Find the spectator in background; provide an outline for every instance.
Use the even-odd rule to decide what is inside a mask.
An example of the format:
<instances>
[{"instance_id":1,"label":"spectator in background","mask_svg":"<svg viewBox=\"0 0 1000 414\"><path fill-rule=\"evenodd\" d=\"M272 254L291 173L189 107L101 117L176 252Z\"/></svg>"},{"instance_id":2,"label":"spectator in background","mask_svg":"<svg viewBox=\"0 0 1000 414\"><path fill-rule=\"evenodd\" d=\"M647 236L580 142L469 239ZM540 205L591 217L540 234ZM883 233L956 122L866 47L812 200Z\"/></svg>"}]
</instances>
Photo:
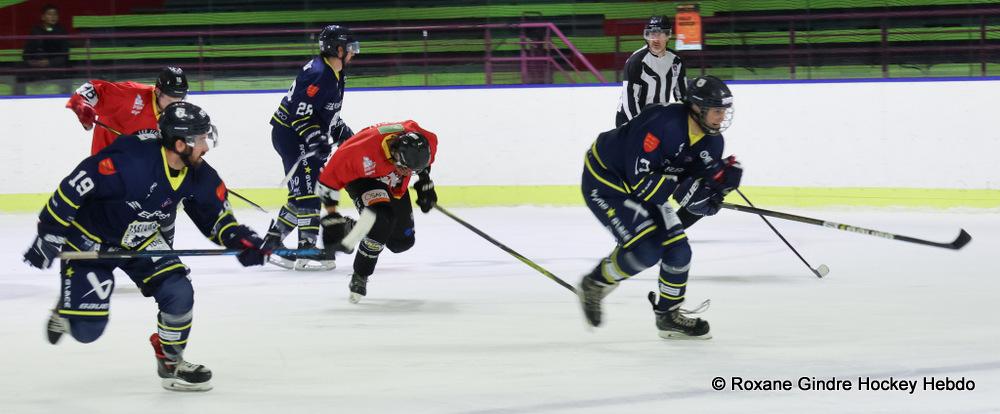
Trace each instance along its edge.
<instances>
[{"instance_id":1,"label":"spectator in background","mask_svg":"<svg viewBox=\"0 0 1000 414\"><path fill-rule=\"evenodd\" d=\"M69 66L69 40L62 38L33 38L26 42L23 52L23 58L26 68L31 69L64 68ZM67 35L66 31L59 23L59 13L58 8L50 4L41 8L40 24L33 27L30 33L33 36L52 36ZM19 91L23 92L24 88L23 83L33 81L64 77L64 73L45 71L38 71L19 77Z\"/></svg>"}]
</instances>

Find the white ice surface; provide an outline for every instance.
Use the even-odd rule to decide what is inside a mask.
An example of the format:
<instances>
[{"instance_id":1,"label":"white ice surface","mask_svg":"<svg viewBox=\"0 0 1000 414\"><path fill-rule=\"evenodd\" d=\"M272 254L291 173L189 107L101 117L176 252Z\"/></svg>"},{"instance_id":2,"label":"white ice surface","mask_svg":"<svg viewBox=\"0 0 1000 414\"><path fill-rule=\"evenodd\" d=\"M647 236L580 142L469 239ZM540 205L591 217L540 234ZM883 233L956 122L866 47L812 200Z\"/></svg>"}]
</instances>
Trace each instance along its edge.
<instances>
[{"instance_id":1,"label":"white ice surface","mask_svg":"<svg viewBox=\"0 0 1000 414\"><path fill-rule=\"evenodd\" d=\"M19 258L34 234L34 215L0 215L0 270L0 413L434 413L952 412L995 412L1000 410L1000 291L1000 220L996 211L948 212L813 210L800 214L943 241L952 239L962 226L975 238L965 250L955 252L777 220L773 221L814 265L829 264L831 274L817 280L756 217L726 210L690 229L694 258L688 292L689 306L711 297L713 307L705 314L715 338L704 342L663 341L657 337L645 292L656 289L656 271L648 270L626 282L605 301L606 326L588 332L574 295L441 214L417 214L417 246L403 254L384 253L369 286L369 296L358 306L347 302L350 258L343 258L334 273L297 273L273 267L242 269L232 257L187 258L196 290L195 319L187 359L213 369L215 390L201 394L178 394L160 389L147 339L155 326L155 304L121 274L117 279L108 329L96 343L83 345L67 337L56 347L45 342L43 325L58 293L57 270L30 270ZM573 284L613 247L610 238L585 208L506 208L457 209L453 212ZM977 388L972 392L828 391L713 391L711 381L715 377L793 380L803 376L856 380L860 376L919 380L927 376L974 379ZM178 221L178 247L211 247L185 218ZM269 217L241 209L237 217L261 230Z\"/></svg>"}]
</instances>

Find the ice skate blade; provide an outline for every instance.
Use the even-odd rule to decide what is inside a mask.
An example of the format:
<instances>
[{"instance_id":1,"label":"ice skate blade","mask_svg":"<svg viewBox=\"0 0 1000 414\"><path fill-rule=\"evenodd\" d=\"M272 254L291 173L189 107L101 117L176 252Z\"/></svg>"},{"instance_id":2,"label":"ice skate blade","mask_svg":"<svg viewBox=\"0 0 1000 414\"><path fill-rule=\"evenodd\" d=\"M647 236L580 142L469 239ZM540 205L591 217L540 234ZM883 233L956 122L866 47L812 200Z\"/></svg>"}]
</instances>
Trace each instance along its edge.
<instances>
[{"instance_id":1,"label":"ice skate blade","mask_svg":"<svg viewBox=\"0 0 1000 414\"><path fill-rule=\"evenodd\" d=\"M295 270L295 261L293 260L286 259L276 255L271 255L267 258L269 263L282 268L289 270Z\"/></svg>"},{"instance_id":2,"label":"ice skate blade","mask_svg":"<svg viewBox=\"0 0 1000 414\"><path fill-rule=\"evenodd\" d=\"M177 392L205 392L213 389L211 383L207 381L202 383L192 383L176 378L165 378L161 380L161 384L164 389Z\"/></svg>"},{"instance_id":3,"label":"ice skate blade","mask_svg":"<svg viewBox=\"0 0 1000 414\"><path fill-rule=\"evenodd\" d=\"M698 336L693 336L685 334L680 332L668 331L660 331L659 336L664 339L673 340L707 340L712 338L711 332Z\"/></svg>"},{"instance_id":4,"label":"ice skate blade","mask_svg":"<svg viewBox=\"0 0 1000 414\"><path fill-rule=\"evenodd\" d=\"M364 295L357 294L352 292L349 297L349 302L353 304L356 304L360 302L363 297L364 299Z\"/></svg>"},{"instance_id":5,"label":"ice skate blade","mask_svg":"<svg viewBox=\"0 0 1000 414\"><path fill-rule=\"evenodd\" d=\"M336 262L332 260L323 260L297 259L294 263L294 270L299 271L321 271L332 270L336 268Z\"/></svg>"}]
</instances>

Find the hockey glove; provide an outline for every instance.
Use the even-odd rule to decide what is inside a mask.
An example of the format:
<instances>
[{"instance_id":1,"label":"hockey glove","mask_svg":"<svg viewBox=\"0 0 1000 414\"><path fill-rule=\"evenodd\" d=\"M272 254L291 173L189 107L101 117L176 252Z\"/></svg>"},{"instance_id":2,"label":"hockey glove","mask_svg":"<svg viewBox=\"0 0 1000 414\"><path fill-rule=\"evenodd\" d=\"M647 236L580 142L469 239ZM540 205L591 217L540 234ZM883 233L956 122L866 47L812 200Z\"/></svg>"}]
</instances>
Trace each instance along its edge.
<instances>
[{"instance_id":1,"label":"hockey glove","mask_svg":"<svg viewBox=\"0 0 1000 414\"><path fill-rule=\"evenodd\" d=\"M692 182L691 186L678 202L683 207L690 213L701 216L710 216L716 214L721 208L725 195L739 187L742 175L742 167L733 155L725 159L722 167L715 173L708 177L696 179Z\"/></svg>"},{"instance_id":2,"label":"hockey glove","mask_svg":"<svg viewBox=\"0 0 1000 414\"><path fill-rule=\"evenodd\" d=\"M48 269L56 261L65 241L66 237L48 234L41 234L36 237L31 246L23 255L23 261L34 267L41 269Z\"/></svg>"},{"instance_id":3,"label":"hockey glove","mask_svg":"<svg viewBox=\"0 0 1000 414\"><path fill-rule=\"evenodd\" d=\"M89 130L93 129L96 118L96 113L95 109L84 101L82 96L78 95L74 95L70 103L70 108L77 116L79 121L84 128L89 131Z\"/></svg>"},{"instance_id":4,"label":"hockey glove","mask_svg":"<svg viewBox=\"0 0 1000 414\"><path fill-rule=\"evenodd\" d=\"M314 153L313 157L320 160L324 164L332 152L332 148L330 144L330 139L327 135L316 133L306 139L307 150L306 148L306 153Z\"/></svg>"},{"instance_id":5,"label":"hockey glove","mask_svg":"<svg viewBox=\"0 0 1000 414\"><path fill-rule=\"evenodd\" d=\"M712 177L715 184L713 184L724 196L740 186L743 170L741 164L737 161L735 156L731 155L723 160L723 168Z\"/></svg>"},{"instance_id":6,"label":"hockey glove","mask_svg":"<svg viewBox=\"0 0 1000 414\"><path fill-rule=\"evenodd\" d=\"M428 213L433 208L437 201L437 197L433 182L430 178L428 173L420 173L418 182L414 186L417 196L416 204L418 205L423 213Z\"/></svg>"},{"instance_id":7,"label":"hockey glove","mask_svg":"<svg viewBox=\"0 0 1000 414\"><path fill-rule=\"evenodd\" d=\"M334 128L331 132L330 136L332 144L338 146L354 135L354 131L342 122L340 125Z\"/></svg>"},{"instance_id":8,"label":"hockey glove","mask_svg":"<svg viewBox=\"0 0 1000 414\"><path fill-rule=\"evenodd\" d=\"M327 215L321 220L322 238L324 245L324 254L331 257L337 252L350 253L352 249L343 246L342 242L344 238L353 228L357 221L350 217L345 217L340 214L335 212Z\"/></svg>"},{"instance_id":9,"label":"hockey glove","mask_svg":"<svg viewBox=\"0 0 1000 414\"><path fill-rule=\"evenodd\" d=\"M266 262L267 256L271 254L271 249L265 245L265 241L258 236L246 226L238 225L232 231L228 232L224 244L227 248L241 251L237 256L238 261L245 267L262 265Z\"/></svg>"}]
</instances>

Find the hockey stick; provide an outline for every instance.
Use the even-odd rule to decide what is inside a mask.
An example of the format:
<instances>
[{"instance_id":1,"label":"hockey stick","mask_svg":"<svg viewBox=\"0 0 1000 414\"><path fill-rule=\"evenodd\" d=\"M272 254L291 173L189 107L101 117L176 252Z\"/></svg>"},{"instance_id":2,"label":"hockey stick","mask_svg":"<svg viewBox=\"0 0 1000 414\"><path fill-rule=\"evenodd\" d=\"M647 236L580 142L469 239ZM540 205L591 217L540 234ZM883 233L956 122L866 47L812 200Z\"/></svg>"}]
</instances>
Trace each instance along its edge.
<instances>
[{"instance_id":1,"label":"hockey stick","mask_svg":"<svg viewBox=\"0 0 1000 414\"><path fill-rule=\"evenodd\" d=\"M961 249L971 241L971 236L964 229L960 229L960 232L956 239L947 243L936 242L875 230L795 215L752 207L723 203L722 207L727 209L777 218L857 233L894 240L898 240L912 243L956 250Z\"/></svg>"},{"instance_id":2,"label":"hockey stick","mask_svg":"<svg viewBox=\"0 0 1000 414\"><path fill-rule=\"evenodd\" d=\"M259 210L265 213L269 213L268 211L256 203L241 195L233 190L229 189L229 193L240 199ZM104 128L113 133L117 135L123 135L122 133L107 125L98 120L94 120L95 124Z\"/></svg>"},{"instance_id":3,"label":"hockey stick","mask_svg":"<svg viewBox=\"0 0 1000 414\"><path fill-rule=\"evenodd\" d=\"M96 125L100 126L117 135L123 135L122 133L107 125L98 120L95 119L94 122Z\"/></svg>"},{"instance_id":4,"label":"hockey stick","mask_svg":"<svg viewBox=\"0 0 1000 414\"><path fill-rule=\"evenodd\" d=\"M243 250L221 249L189 249L187 250L153 250L131 251L127 250L111 251L82 251L60 252L60 259L67 260L124 259L173 256L218 256L239 255ZM290 257L305 257L310 256L314 257L323 254L323 250L319 249L274 249L270 253Z\"/></svg>"},{"instance_id":5,"label":"hockey stick","mask_svg":"<svg viewBox=\"0 0 1000 414\"><path fill-rule=\"evenodd\" d=\"M826 276L829 272L829 268L824 264L820 264L818 268L813 268L793 246L787 240L766 217L762 215L758 215L767 225L791 250L812 272L813 274L819 278ZM736 191L740 196L750 207L754 207L753 203L737 188Z\"/></svg>"},{"instance_id":6,"label":"hockey stick","mask_svg":"<svg viewBox=\"0 0 1000 414\"><path fill-rule=\"evenodd\" d=\"M231 189L227 189L229 193L247 203L258 210L264 213L269 213L269 211L265 209L261 206L254 202L243 196Z\"/></svg>"},{"instance_id":7,"label":"hockey stick","mask_svg":"<svg viewBox=\"0 0 1000 414\"><path fill-rule=\"evenodd\" d=\"M574 287L534 262L518 253L512 249L501 243L470 224L464 221L437 204L435 204L434 208L488 241L501 249L544 275L575 294L576 290Z\"/></svg>"},{"instance_id":8,"label":"hockey stick","mask_svg":"<svg viewBox=\"0 0 1000 414\"><path fill-rule=\"evenodd\" d=\"M297 159L279 185L281 187L285 187L292 178L297 169L299 164L306 158L316 154L316 151L312 151L302 155Z\"/></svg>"}]
</instances>

